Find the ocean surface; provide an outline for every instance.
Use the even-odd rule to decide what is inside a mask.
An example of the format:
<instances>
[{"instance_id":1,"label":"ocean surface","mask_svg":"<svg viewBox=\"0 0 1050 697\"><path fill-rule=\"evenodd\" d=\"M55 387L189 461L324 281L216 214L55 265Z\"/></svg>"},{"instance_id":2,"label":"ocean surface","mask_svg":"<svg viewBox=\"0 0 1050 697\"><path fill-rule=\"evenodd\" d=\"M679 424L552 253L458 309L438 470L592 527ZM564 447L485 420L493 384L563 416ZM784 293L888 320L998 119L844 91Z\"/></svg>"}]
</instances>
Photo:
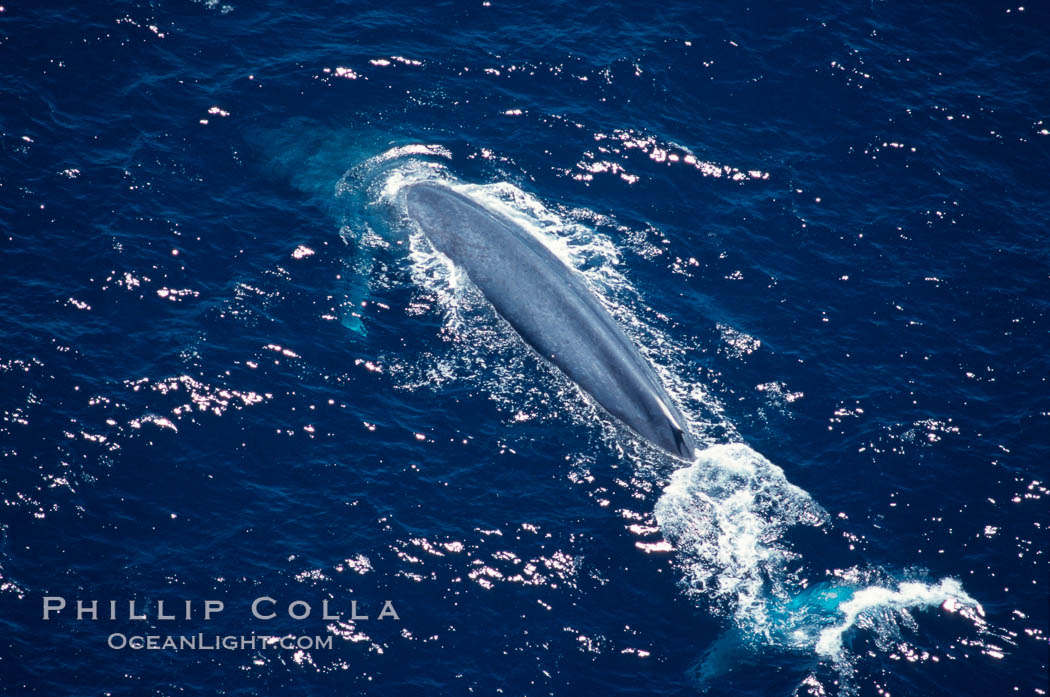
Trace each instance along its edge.
<instances>
[{"instance_id":1,"label":"ocean surface","mask_svg":"<svg viewBox=\"0 0 1050 697\"><path fill-rule=\"evenodd\" d=\"M11 695L1046 695L1048 688L1050 378L1050 17L1044 4L985 3L414 2L151 2L3 4L0 16L0 694ZM405 216L405 185L438 180L518 222L579 272L657 370L701 445L695 463L675 459L638 440L531 350ZM222 637L255 637L256 644L226 649Z\"/></svg>"}]
</instances>

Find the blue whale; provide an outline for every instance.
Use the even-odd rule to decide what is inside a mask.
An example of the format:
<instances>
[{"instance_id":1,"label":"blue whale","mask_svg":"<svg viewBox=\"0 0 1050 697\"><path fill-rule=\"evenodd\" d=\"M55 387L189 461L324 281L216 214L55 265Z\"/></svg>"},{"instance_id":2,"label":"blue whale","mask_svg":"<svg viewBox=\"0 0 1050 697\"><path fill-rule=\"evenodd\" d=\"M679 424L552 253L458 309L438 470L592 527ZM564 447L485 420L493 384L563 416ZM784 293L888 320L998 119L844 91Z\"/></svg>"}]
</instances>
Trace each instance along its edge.
<instances>
[{"instance_id":1,"label":"blue whale","mask_svg":"<svg viewBox=\"0 0 1050 697\"><path fill-rule=\"evenodd\" d=\"M449 187L428 181L407 186L405 201L407 214L434 246L464 272L498 312L531 347L561 371L614 417L651 443L674 456L692 460L695 448L684 421L653 369L576 272L568 267L533 235L503 215L490 210Z\"/></svg>"}]
</instances>

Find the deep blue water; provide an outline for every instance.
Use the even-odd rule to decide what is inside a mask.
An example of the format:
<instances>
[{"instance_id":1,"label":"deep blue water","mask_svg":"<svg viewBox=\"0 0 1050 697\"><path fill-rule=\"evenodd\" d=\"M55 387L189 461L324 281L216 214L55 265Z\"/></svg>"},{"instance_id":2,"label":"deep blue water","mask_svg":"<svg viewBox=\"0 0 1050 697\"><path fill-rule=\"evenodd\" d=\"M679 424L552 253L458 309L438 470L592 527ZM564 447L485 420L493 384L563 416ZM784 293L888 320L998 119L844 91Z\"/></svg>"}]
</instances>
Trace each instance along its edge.
<instances>
[{"instance_id":1,"label":"deep blue water","mask_svg":"<svg viewBox=\"0 0 1050 697\"><path fill-rule=\"evenodd\" d=\"M15 695L341 694L622 695L1034 695L1047 693L1050 259L1050 43L1046 8L996 3L518 3L204 3L164 1L60 6L11 2L0 11L0 455L0 692ZM580 271L660 373L704 448L692 465L646 447L534 354L404 218L402 186L423 179L439 179L517 220ZM110 649L110 635L197 635L333 636L331 649L155 650ZM76 600L120 601L119 619L76 620ZM254 620L248 605L260 595L277 600L278 619ZM312 604L311 617L293 622L284 611L296 599ZM69 607L44 621L44 597L63 596ZM180 620L158 620L156 601L178 608ZM148 620L128 620L126 601L147 607ZM226 609L205 621L206 599L223 600ZM376 617L390 599L400 619ZM319 616L326 598L341 620ZM350 619L351 600L369 620Z\"/></svg>"}]
</instances>

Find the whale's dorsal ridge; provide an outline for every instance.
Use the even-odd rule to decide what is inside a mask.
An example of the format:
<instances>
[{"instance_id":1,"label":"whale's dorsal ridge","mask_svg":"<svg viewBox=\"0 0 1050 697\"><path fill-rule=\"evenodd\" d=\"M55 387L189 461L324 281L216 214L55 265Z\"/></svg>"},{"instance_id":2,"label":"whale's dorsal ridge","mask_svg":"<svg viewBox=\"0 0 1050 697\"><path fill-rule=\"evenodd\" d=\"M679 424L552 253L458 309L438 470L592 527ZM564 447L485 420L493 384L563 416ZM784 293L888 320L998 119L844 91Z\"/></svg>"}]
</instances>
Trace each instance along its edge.
<instances>
[{"instance_id":1,"label":"whale's dorsal ridge","mask_svg":"<svg viewBox=\"0 0 1050 697\"><path fill-rule=\"evenodd\" d=\"M524 227L443 182L425 181L410 185L405 195L406 211L434 247L462 270L498 312L538 355L549 361L613 416L649 442L676 457L691 459L694 449L683 420L652 367L590 289L585 280Z\"/></svg>"}]
</instances>

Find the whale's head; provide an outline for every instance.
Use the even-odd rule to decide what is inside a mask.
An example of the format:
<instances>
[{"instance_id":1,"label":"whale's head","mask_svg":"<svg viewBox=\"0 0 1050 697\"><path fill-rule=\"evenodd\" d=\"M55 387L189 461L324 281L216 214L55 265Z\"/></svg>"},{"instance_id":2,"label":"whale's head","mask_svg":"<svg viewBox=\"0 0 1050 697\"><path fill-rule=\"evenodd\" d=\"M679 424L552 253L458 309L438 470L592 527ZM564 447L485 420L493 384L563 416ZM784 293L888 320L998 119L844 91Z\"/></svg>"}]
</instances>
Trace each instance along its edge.
<instances>
[{"instance_id":1,"label":"whale's head","mask_svg":"<svg viewBox=\"0 0 1050 697\"><path fill-rule=\"evenodd\" d=\"M464 244L464 236L471 233L470 224L462 220L464 207L473 203L447 186L436 182L424 181L409 185L404 195L405 212L410 221L416 224L437 250L452 258L457 258L457 246Z\"/></svg>"}]
</instances>

